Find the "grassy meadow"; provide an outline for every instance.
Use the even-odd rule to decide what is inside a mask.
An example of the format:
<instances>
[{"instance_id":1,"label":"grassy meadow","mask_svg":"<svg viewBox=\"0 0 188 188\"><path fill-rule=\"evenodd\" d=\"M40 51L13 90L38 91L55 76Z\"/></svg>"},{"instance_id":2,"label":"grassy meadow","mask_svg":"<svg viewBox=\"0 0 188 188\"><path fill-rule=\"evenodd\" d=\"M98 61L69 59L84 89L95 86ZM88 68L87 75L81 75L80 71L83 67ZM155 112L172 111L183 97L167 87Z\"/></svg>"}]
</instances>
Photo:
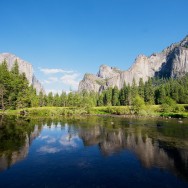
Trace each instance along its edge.
<instances>
[{"instance_id":1,"label":"grassy meadow","mask_svg":"<svg viewBox=\"0 0 188 188\"><path fill-rule=\"evenodd\" d=\"M41 107L25 108L16 110L12 110L0 111L0 114L9 115L24 116L28 116L32 117L34 116L43 117L64 116L93 115L114 115L125 116L146 117L162 117L183 118L187 118L188 116L188 105L186 104L179 104L176 106L177 110L171 111L165 111L162 106L163 105L146 105L138 109L135 109L135 107L129 106L113 106L91 107L84 107L86 108L80 107Z\"/></svg>"}]
</instances>

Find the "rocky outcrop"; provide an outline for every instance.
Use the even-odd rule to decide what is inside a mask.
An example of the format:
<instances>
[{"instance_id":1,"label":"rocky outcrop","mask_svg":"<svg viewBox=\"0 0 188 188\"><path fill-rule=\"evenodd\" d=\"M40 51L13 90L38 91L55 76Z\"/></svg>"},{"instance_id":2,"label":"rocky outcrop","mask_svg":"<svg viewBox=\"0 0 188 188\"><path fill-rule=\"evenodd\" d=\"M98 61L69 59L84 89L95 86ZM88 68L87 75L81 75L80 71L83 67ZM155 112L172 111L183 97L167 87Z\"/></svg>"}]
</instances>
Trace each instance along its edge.
<instances>
[{"instance_id":1,"label":"rocky outcrop","mask_svg":"<svg viewBox=\"0 0 188 188\"><path fill-rule=\"evenodd\" d=\"M33 74L32 80L32 84L34 88L35 88L37 93L39 94L40 92L45 93L45 91L42 85L38 79L37 81L37 79Z\"/></svg>"},{"instance_id":2,"label":"rocky outcrop","mask_svg":"<svg viewBox=\"0 0 188 188\"><path fill-rule=\"evenodd\" d=\"M19 72L21 73L25 73L27 79L30 85L34 85L33 86L36 90L38 94L41 90L44 93L45 92L41 84L36 78L34 75L34 73L32 65L26 61L25 61L14 55L9 53L3 53L1 54L0 55L0 63L1 63L5 60L6 60L8 67L9 70L11 70L15 62L16 61L17 61L19 68Z\"/></svg>"},{"instance_id":3,"label":"rocky outcrop","mask_svg":"<svg viewBox=\"0 0 188 188\"><path fill-rule=\"evenodd\" d=\"M138 84L140 78L143 78L143 81L147 81L149 77L171 77L176 78L185 75L188 71L188 35L181 42L173 44L165 49L160 53L155 53L148 57L144 55L140 55L136 58L134 63L130 69L126 71L122 71L116 68L110 67L106 65L101 65L97 74L97 75L88 74L84 76L84 78L79 84L79 91L83 91L83 90L99 92L107 88L108 87L112 87L117 86L119 89L123 87L125 81L128 84L132 84L134 78L137 84Z\"/></svg>"}]
</instances>

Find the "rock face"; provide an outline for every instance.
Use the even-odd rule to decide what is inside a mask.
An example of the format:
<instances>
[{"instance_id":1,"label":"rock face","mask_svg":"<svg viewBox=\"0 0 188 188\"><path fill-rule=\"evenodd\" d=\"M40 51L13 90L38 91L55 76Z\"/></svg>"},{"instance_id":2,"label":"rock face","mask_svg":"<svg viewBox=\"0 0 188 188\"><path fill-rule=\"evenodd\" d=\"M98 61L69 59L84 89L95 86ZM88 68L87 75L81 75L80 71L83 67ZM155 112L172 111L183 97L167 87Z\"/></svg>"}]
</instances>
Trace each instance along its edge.
<instances>
[{"instance_id":1,"label":"rock face","mask_svg":"<svg viewBox=\"0 0 188 188\"><path fill-rule=\"evenodd\" d=\"M137 84L138 84L140 78L143 78L143 81L147 81L149 77L171 77L176 78L185 75L188 71L188 36L186 36L181 42L173 44L165 49L160 53L155 53L148 57L144 55L140 55L136 58L134 63L130 69L126 71L122 71L116 68L110 67L106 65L101 65L97 74L98 75L86 74L83 79L79 84L78 90L81 91L86 90L91 92L92 91L99 92L107 88L117 86L120 90L123 86L124 82L131 84L134 78Z\"/></svg>"},{"instance_id":2,"label":"rock face","mask_svg":"<svg viewBox=\"0 0 188 188\"><path fill-rule=\"evenodd\" d=\"M21 73L25 73L26 77L29 82L30 85L34 85L33 86L36 90L38 94L41 90L44 93L45 92L41 84L36 78L34 75L33 70L33 68L31 64L27 62L12 54L8 53L3 53L1 54L0 55L0 63L1 63L5 60L6 60L8 67L9 70L11 70L16 60L17 60L19 68L19 72Z\"/></svg>"}]
</instances>

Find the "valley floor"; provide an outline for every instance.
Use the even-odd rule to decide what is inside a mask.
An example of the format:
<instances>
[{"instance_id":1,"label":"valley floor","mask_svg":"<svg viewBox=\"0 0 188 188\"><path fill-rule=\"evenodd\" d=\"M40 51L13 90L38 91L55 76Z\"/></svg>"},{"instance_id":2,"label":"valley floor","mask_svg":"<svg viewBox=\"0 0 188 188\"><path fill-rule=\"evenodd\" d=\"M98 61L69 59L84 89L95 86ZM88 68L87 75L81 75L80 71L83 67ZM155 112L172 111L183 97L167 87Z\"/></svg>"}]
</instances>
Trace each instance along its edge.
<instances>
[{"instance_id":1,"label":"valley floor","mask_svg":"<svg viewBox=\"0 0 188 188\"><path fill-rule=\"evenodd\" d=\"M161 105L148 105L141 109L135 113L134 109L131 108L133 107L125 106L111 106L91 107L87 107L83 108L77 107L45 107L27 108L15 110L12 110L0 111L0 115L4 114L5 115L27 116L31 117L35 116L44 117L70 116L77 115L101 115L105 116L110 115L120 116L129 117L149 117L156 118L154 117L175 118L188 118L188 111L187 109L188 105L184 104L178 106L182 106L186 109L184 111L176 112L163 112L161 108Z\"/></svg>"}]
</instances>

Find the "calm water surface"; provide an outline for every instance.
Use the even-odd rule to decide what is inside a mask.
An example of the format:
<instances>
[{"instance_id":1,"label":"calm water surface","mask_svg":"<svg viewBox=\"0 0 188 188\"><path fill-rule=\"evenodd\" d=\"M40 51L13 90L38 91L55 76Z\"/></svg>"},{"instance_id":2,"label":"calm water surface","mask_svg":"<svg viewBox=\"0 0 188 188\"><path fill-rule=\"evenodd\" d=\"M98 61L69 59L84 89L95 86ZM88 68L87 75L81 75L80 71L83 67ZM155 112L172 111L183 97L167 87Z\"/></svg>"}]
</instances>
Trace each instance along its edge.
<instances>
[{"instance_id":1,"label":"calm water surface","mask_svg":"<svg viewBox=\"0 0 188 188\"><path fill-rule=\"evenodd\" d=\"M188 124L187 120L180 121L178 120L153 120L149 119L141 120L107 117L91 117L53 120L45 119L22 119L11 117L0 117L0 187L28 187L99 187L103 188L108 187L142 187L146 188L163 187L182 187L188 187Z\"/></svg>"}]
</instances>

